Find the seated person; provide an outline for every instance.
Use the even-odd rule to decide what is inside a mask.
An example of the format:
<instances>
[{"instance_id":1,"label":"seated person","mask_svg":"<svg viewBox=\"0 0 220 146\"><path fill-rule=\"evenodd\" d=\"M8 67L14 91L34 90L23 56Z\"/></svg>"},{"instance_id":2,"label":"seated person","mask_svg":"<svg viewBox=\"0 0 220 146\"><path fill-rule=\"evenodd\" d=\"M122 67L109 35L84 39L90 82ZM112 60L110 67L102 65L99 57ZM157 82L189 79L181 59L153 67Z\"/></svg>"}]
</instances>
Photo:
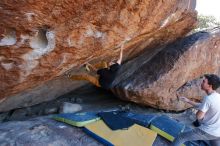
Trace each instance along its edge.
<instances>
[{"instance_id":1,"label":"seated person","mask_svg":"<svg viewBox=\"0 0 220 146\"><path fill-rule=\"evenodd\" d=\"M217 75L213 74L205 74L203 80L201 84L201 89L206 92L207 96L203 97L203 98L202 102L196 102L186 97L177 97L181 100L193 106L198 110L196 114L196 122L192 123L197 127L179 134L175 139L173 143L172 142L172 146L182 146L183 142L189 141L202 140L209 141L211 146L220 146L220 94L216 92L217 88L220 87L220 79Z\"/></svg>"}]
</instances>

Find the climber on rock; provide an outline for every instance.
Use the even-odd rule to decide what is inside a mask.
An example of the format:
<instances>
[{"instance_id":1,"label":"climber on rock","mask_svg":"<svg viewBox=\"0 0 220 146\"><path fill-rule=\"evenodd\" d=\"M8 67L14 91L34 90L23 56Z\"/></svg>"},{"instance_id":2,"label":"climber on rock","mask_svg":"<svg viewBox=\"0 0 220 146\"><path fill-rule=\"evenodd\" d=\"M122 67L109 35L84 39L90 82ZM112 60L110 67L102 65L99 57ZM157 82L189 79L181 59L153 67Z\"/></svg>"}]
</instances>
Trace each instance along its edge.
<instances>
[{"instance_id":1,"label":"climber on rock","mask_svg":"<svg viewBox=\"0 0 220 146\"><path fill-rule=\"evenodd\" d=\"M123 56L124 42L121 46L120 50L120 54L119 59L115 62L110 62L108 67L107 62L102 62L98 64L94 65L92 65L88 63L86 64L86 68L89 72L90 71L96 72L96 76L93 76L89 74L72 75L68 77L73 80L86 80L90 82L96 86L99 87L106 89L111 89L113 86L113 82L117 75L117 73L121 66Z\"/></svg>"}]
</instances>

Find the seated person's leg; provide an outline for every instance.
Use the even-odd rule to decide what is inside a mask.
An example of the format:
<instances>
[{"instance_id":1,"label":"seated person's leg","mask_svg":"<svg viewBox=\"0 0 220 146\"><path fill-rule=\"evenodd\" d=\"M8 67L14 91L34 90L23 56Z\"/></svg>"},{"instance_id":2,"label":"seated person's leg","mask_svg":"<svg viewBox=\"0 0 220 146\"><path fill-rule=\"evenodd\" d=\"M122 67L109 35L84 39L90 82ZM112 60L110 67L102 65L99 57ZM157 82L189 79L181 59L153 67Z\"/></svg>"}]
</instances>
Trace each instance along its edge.
<instances>
[{"instance_id":1,"label":"seated person's leg","mask_svg":"<svg viewBox=\"0 0 220 146\"><path fill-rule=\"evenodd\" d=\"M178 135L176 139L175 137L173 144L172 142L172 146L182 146L180 145L187 141L203 140L209 140L213 137L209 137L211 136L198 128L194 128L194 129L184 132Z\"/></svg>"},{"instance_id":2,"label":"seated person's leg","mask_svg":"<svg viewBox=\"0 0 220 146\"><path fill-rule=\"evenodd\" d=\"M220 138L219 138L215 140L210 140L210 145L213 146L220 146Z\"/></svg>"}]
</instances>

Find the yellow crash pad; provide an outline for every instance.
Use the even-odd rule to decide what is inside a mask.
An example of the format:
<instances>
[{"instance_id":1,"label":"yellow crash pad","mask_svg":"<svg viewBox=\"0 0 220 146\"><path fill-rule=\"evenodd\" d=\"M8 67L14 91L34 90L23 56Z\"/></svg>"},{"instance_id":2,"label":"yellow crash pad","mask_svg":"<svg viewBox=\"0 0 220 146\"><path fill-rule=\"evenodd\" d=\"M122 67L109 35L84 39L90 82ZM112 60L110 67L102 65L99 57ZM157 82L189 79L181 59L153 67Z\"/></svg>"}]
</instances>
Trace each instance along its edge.
<instances>
[{"instance_id":1,"label":"yellow crash pad","mask_svg":"<svg viewBox=\"0 0 220 146\"><path fill-rule=\"evenodd\" d=\"M157 134L157 133L145 127L135 124L127 129L119 130L112 130L101 120L94 122L85 126L86 129L109 142L110 143L116 146L152 146L154 141L155 141Z\"/></svg>"}]
</instances>

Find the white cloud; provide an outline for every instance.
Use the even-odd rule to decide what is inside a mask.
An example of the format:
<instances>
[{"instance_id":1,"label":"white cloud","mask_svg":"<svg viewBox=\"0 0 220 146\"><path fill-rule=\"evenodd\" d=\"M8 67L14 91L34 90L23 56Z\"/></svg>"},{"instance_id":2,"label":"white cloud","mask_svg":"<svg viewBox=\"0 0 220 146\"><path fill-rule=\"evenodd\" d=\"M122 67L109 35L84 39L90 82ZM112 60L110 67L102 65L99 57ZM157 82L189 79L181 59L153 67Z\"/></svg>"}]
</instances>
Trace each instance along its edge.
<instances>
[{"instance_id":1,"label":"white cloud","mask_svg":"<svg viewBox=\"0 0 220 146\"><path fill-rule=\"evenodd\" d=\"M220 0L197 0L197 4L196 9L197 10L199 14L206 15L211 15L215 17L216 17L216 19L220 20L220 10L219 8L220 4Z\"/></svg>"}]
</instances>

